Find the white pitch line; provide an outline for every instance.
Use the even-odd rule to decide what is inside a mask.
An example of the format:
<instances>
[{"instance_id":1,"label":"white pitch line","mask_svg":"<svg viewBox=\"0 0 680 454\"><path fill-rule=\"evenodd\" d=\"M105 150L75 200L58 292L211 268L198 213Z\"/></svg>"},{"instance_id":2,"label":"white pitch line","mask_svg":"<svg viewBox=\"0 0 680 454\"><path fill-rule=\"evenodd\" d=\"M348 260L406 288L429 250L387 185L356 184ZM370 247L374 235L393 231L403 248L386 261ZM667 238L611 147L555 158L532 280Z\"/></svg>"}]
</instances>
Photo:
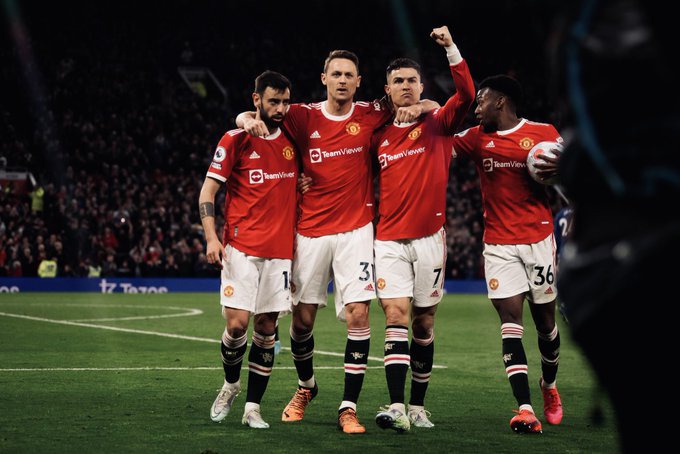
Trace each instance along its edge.
<instances>
[{"instance_id":1,"label":"white pitch line","mask_svg":"<svg viewBox=\"0 0 680 454\"><path fill-rule=\"evenodd\" d=\"M85 327L99 329L130 333L151 335L178 339L217 343L222 342L217 339L211 339L174 334L134 329L94 324L64 320L48 319L46 318L0 312L1 316L11 317L36 321L73 326Z\"/></svg>"},{"instance_id":2,"label":"white pitch line","mask_svg":"<svg viewBox=\"0 0 680 454\"><path fill-rule=\"evenodd\" d=\"M134 329L103 325L64 320L60 320L29 316L21 314L15 314L0 312L0 316L4 316L42 322L66 325L108 330L138 334L143 334L177 339L216 343L221 343L219 339L204 338L167 333ZM329 356L340 357L344 358L344 353L324 351L315 349L314 354ZM383 358L370 356L367 359L383 363ZM448 366L432 365L436 369L444 369ZM288 347L283 349L289 350Z\"/></svg>"},{"instance_id":3,"label":"white pitch line","mask_svg":"<svg viewBox=\"0 0 680 454\"><path fill-rule=\"evenodd\" d=\"M166 318L181 317L199 315L203 314L203 310L193 309L188 309L188 312L174 314L143 316L118 317L112 318L81 319L71 320L69 321L78 322L120 321L140 320L161 319ZM168 309L187 310L186 308L167 307Z\"/></svg>"}]
</instances>

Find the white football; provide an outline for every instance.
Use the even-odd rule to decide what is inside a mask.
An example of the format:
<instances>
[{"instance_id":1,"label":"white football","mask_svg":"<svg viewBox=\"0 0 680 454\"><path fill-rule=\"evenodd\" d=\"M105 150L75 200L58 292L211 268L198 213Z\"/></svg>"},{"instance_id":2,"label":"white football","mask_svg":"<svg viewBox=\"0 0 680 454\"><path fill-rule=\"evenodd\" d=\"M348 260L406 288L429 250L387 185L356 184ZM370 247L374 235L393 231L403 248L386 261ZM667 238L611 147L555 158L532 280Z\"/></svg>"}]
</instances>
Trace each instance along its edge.
<instances>
[{"instance_id":1,"label":"white football","mask_svg":"<svg viewBox=\"0 0 680 454\"><path fill-rule=\"evenodd\" d=\"M555 184L558 180L557 176L543 180L538 177L536 173L536 169L535 165L537 161L544 162L540 157L544 155L551 157L555 157L556 155L553 151L553 149L563 153L564 148L562 144L550 141L544 141L535 145L529 152L527 158L527 170L532 178L539 183L549 185Z\"/></svg>"}]
</instances>

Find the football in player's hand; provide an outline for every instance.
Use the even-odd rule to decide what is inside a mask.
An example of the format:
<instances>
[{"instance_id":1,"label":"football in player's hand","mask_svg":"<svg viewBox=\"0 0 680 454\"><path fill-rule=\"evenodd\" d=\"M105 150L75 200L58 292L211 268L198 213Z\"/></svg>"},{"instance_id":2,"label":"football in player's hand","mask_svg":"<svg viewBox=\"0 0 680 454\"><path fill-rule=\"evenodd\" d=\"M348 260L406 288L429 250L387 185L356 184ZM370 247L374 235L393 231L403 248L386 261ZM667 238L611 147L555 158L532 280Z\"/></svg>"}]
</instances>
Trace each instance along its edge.
<instances>
[{"instance_id":1,"label":"football in player's hand","mask_svg":"<svg viewBox=\"0 0 680 454\"><path fill-rule=\"evenodd\" d=\"M550 141L544 141L535 145L529 152L527 158L527 170L532 178L539 183L549 185L555 184L558 180L557 171L557 164L552 162L547 161L541 158L545 156L552 158L558 158L564 149L563 145L559 143ZM538 169L536 166L537 163L544 168ZM540 174L547 171L548 177L544 177L545 174Z\"/></svg>"}]
</instances>

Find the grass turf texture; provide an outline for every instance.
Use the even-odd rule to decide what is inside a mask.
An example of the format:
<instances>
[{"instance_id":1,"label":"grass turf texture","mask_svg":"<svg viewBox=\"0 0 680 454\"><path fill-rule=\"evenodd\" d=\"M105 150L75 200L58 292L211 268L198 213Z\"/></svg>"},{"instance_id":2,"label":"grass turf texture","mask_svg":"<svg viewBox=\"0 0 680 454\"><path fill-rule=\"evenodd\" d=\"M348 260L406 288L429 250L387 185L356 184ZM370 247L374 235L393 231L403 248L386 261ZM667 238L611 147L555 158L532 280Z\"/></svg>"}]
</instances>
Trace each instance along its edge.
<instances>
[{"instance_id":1,"label":"grass turf texture","mask_svg":"<svg viewBox=\"0 0 680 454\"><path fill-rule=\"evenodd\" d=\"M535 332L526 307L524 344L527 351L533 404L544 428L542 436L521 436L510 432L509 420L516 405L502 365L499 323L491 305L484 295L446 295L436 315L435 364L447 367L433 370L425 407L432 412L433 429L413 429L405 435L379 429L373 420L380 406L389 402L381 360L370 360L358 408L359 419L367 426L367 434L349 436L336 430L337 412L343 389L342 356L315 354L315 366L332 368L314 371L321 389L301 423L281 423L280 414L296 388L296 375L288 347L290 317L282 318L280 332L284 350L276 359L274 371L262 403L262 416L272 427L268 430L253 430L241 425L248 369L241 370L243 389L227 419L218 425L209 419L209 409L223 381L218 342L224 327L216 294L123 295L125 294L0 294L0 366L0 452L297 452L333 452L410 450L422 452L617 452L618 446L613 417L605 400L603 424L593 424L591 413L595 396L593 376L561 319L562 344L558 384L566 413L561 426L549 426L542 416L542 400L537 382L541 371ZM315 328L316 350L343 353L345 345L345 326L334 318L334 308L320 309ZM384 336L384 315L375 301L371 310L371 357L381 359ZM148 333L109 330L82 325L94 325L141 331ZM161 315L189 314L193 308L198 315L152 318ZM164 333L196 339L162 337L150 333ZM80 325L56 324L47 320L67 320ZM112 370L74 370L78 368L108 368ZM37 318L18 318L7 313Z\"/></svg>"}]
</instances>

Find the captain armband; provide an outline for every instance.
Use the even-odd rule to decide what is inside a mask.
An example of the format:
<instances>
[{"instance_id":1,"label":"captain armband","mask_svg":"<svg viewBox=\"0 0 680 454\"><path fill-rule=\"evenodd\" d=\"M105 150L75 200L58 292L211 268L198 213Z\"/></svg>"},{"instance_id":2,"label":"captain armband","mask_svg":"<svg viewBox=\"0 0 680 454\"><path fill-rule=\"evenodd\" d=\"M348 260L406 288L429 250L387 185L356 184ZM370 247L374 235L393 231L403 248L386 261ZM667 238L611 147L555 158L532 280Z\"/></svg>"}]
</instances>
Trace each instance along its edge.
<instances>
[{"instance_id":1,"label":"captain armband","mask_svg":"<svg viewBox=\"0 0 680 454\"><path fill-rule=\"evenodd\" d=\"M199 204L200 219L201 218L202 219L206 217L214 217L215 215L214 203L210 202L206 202Z\"/></svg>"}]
</instances>

